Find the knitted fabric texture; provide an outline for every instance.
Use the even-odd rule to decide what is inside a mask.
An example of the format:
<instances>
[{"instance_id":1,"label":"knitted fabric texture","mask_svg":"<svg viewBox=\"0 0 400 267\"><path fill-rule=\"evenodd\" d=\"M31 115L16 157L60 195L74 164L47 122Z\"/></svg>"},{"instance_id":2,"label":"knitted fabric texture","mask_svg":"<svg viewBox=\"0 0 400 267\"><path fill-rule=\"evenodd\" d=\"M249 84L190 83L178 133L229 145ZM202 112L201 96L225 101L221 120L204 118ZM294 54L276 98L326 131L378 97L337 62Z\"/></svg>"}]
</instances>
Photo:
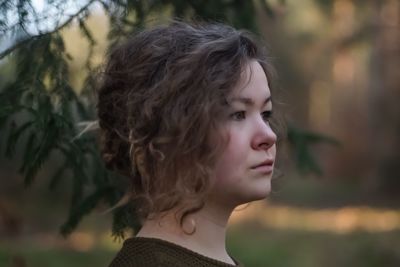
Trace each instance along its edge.
<instances>
[{"instance_id":1,"label":"knitted fabric texture","mask_svg":"<svg viewBox=\"0 0 400 267\"><path fill-rule=\"evenodd\" d=\"M244 267L234 259L237 265L233 265L210 258L183 247L173 243L155 238L135 237L126 240L124 243L122 248L108 267L189 267L239 267Z\"/></svg>"}]
</instances>

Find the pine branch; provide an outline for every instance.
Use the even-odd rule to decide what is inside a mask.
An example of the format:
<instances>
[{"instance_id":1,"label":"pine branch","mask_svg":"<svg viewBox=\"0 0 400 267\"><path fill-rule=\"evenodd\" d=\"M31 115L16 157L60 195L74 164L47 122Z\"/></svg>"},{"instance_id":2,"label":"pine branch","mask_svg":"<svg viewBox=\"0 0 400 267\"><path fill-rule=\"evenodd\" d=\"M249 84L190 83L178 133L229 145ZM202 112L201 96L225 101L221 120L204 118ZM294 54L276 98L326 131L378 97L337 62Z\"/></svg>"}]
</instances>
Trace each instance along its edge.
<instances>
[{"instance_id":1,"label":"pine branch","mask_svg":"<svg viewBox=\"0 0 400 267\"><path fill-rule=\"evenodd\" d=\"M63 164L55 171L53 175L50 179L49 185L48 186L50 190L54 190L64 176L68 167L68 162L66 159Z\"/></svg>"},{"instance_id":2,"label":"pine branch","mask_svg":"<svg viewBox=\"0 0 400 267\"><path fill-rule=\"evenodd\" d=\"M34 121L28 121L13 131L13 128L11 128L10 135L8 139L6 150L6 156L10 158L14 155L16 145L18 141L21 136L28 128L32 126L33 122Z\"/></svg>"},{"instance_id":3,"label":"pine branch","mask_svg":"<svg viewBox=\"0 0 400 267\"><path fill-rule=\"evenodd\" d=\"M340 142L332 137L327 136L322 134L306 131L301 130L296 128L290 127L288 133L288 140L293 147L298 169L303 173L311 172L322 176L323 172L312 152L310 150L311 145L319 143L323 143L338 146L340 146Z\"/></svg>"},{"instance_id":4,"label":"pine branch","mask_svg":"<svg viewBox=\"0 0 400 267\"><path fill-rule=\"evenodd\" d=\"M85 198L79 205L72 210L67 220L61 227L60 231L64 237L73 231L84 216L90 213L97 205L100 201L112 191L112 187L106 186L102 188L98 188L95 192Z\"/></svg>"},{"instance_id":5,"label":"pine branch","mask_svg":"<svg viewBox=\"0 0 400 267\"><path fill-rule=\"evenodd\" d=\"M28 164L27 163L28 168L26 169L24 182L26 186L29 186L33 181L37 173L46 160L49 158L51 151L57 141L58 133L59 135L59 131L53 124L55 123L52 121L49 122L50 126L44 131L44 135L35 151L35 154Z\"/></svg>"},{"instance_id":6,"label":"pine branch","mask_svg":"<svg viewBox=\"0 0 400 267\"><path fill-rule=\"evenodd\" d=\"M32 36L21 41L16 43L1 53L0 54L0 60L2 59L13 51L22 46L30 42L31 40L38 39L46 35L50 35L60 30L70 24L74 19L78 17L88 9L90 5L99 0L91 0L77 12L73 15L72 15L62 24L51 31Z\"/></svg>"}]
</instances>

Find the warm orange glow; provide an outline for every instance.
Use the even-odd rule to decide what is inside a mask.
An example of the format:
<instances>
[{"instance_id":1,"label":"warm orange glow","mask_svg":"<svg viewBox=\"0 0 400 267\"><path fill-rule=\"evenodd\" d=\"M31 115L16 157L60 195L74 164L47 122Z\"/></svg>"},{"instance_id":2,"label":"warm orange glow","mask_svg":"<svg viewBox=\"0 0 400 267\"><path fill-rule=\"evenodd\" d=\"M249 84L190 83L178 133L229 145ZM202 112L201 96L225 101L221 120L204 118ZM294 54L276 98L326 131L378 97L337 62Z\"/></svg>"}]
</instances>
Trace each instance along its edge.
<instances>
[{"instance_id":1,"label":"warm orange glow","mask_svg":"<svg viewBox=\"0 0 400 267\"><path fill-rule=\"evenodd\" d=\"M333 74L335 82L346 85L346 84L350 84L354 79L355 68L355 64L354 60L349 53L346 53L342 52L344 53L339 53L335 56L333 68Z\"/></svg>"},{"instance_id":2,"label":"warm orange glow","mask_svg":"<svg viewBox=\"0 0 400 267\"><path fill-rule=\"evenodd\" d=\"M80 251L88 251L93 248L95 244L94 240L94 236L92 234L83 232L73 232L68 238L68 242L71 247L75 250Z\"/></svg>"},{"instance_id":3,"label":"warm orange glow","mask_svg":"<svg viewBox=\"0 0 400 267\"><path fill-rule=\"evenodd\" d=\"M283 206L269 205L263 202L253 204L243 211L235 212L232 216L231 220L233 224L239 224L245 222L253 221L270 228L315 231L324 231L342 234L357 230L362 230L372 232L379 232L400 229L400 210L379 209L366 207L349 207L334 209L325 209L321 210Z\"/></svg>"}]
</instances>

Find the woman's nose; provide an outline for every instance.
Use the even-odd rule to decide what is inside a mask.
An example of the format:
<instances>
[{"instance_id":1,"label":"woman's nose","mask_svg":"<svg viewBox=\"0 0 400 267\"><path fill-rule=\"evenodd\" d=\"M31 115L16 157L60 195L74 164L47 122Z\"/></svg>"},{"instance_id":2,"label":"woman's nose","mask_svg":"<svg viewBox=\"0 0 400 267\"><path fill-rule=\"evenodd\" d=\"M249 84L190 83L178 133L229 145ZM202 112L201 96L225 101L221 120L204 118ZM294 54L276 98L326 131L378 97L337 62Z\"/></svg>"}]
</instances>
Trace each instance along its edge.
<instances>
[{"instance_id":1,"label":"woman's nose","mask_svg":"<svg viewBox=\"0 0 400 267\"><path fill-rule=\"evenodd\" d=\"M266 150L268 149L275 144L277 140L277 136L273 130L272 129L269 122L267 122L261 119L261 123L259 120L255 126L255 130L254 135L252 141L252 148L257 150L258 149L262 149Z\"/></svg>"}]
</instances>

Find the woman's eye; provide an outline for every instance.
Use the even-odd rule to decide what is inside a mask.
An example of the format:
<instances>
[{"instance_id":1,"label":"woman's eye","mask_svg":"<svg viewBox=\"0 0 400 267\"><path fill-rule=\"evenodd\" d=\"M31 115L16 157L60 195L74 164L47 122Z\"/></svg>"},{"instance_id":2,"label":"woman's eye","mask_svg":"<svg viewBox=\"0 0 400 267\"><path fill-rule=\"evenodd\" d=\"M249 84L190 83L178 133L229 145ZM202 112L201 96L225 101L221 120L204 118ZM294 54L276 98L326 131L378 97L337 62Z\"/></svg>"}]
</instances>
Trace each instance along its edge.
<instances>
[{"instance_id":1,"label":"woman's eye","mask_svg":"<svg viewBox=\"0 0 400 267\"><path fill-rule=\"evenodd\" d=\"M245 119L245 111L237 111L239 112L234 112L234 113L230 115L230 118L234 120L241 120Z\"/></svg>"},{"instance_id":2,"label":"woman's eye","mask_svg":"<svg viewBox=\"0 0 400 267\"><path fill-rule=\"evenodd\" d=\"M262 112L262 116L264 121L269 121L270 117L271 119L272 114L272 110L268 110L270 111L266 111Z\"/></svg>"}]
</instances>

